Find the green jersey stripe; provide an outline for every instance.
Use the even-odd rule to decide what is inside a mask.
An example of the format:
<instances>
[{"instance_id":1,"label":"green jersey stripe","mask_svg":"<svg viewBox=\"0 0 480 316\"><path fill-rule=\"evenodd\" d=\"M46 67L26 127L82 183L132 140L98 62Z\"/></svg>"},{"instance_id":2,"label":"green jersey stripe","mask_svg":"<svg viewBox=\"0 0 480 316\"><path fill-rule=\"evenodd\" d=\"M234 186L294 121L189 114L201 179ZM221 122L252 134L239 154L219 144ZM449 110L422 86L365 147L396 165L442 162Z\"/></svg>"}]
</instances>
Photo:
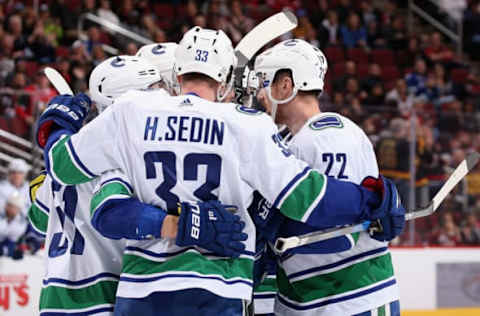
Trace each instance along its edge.
<instances>
[{"instance_id":1,"label":"green jersey stripe","mask_svg":"<svg viewBox=\"0 0 480 316\"><path fill-rule=\"evenodd\" d=\"M28 218L31 224L36 230L45 234L47 230L48 224L48 215L42 211L39 207L34 204L32 204L28 212Z\"/></svg>"},{"instance_id":2,"label":"green jersey stripe","mask_svg":"<svg viewBox=\"0 0 480 316\"><path fill-rule=\"evenodd\" d=\"M92 178L85 174L77 165L74 161L68 148L67 143L70 137L68 136L62 136L59 141L55 143L49 153L50 159L51 170L56 179L63 184L75 184L84 183L90 181Z\"/></svg>"},{"instance_id":3,"label":"green jersey stripe","mask_svg":"<svg viewBox=\"0 0 480 316\"><path fill-rule=\"evenodd\" d=\"M176 272L180 271L197 273L203 275L217 275L224 279L241 278L251 281L253 278L253 260L245 258L213 259L209 259L199 253L193 252L186 252L161 263L138 256L130 254L124 254L123 259L122 277L125 274L142 276L160 273Z\"/></svg>"},{"instance_id":4,"label":"green jersey stripe","mask_svg":"<svg viewBox=\"0 0 480 316\"><path fill-rule=\"evenodd\" d=\"M87 286L83 288L71 289L52 285L42 288L40 296L40 310L47 309L81 309L99 305L110 304L114 304L118 282L119 281L101 281L93 285Z\"/></svg>"},{"instance_id":5,"label":"green jersey stripe","mask_svg":"<svg viewBox=\"0 0 480 316\"><path fill-rule=\"evenodd\" d=\"M360 290L375 283L391 278L394 274L390 253L357 263L348 267L330 273L319 275L313 277L290 283L283 269L279 269L277 275L277 280L279 291L285 296L294 301L301 302L307 302L344 293L355 290Z\"/></svg>"},{"instance_id":6,"label":"green jersey stripe","mask_svg":"<svg viewBox=\"0 0 480 316\"><path fill-rule=\"evenodd\" d=\"M386 316L385 307L385 305L384 305L378 308L378 310L377 315L380 316Z\"/></svg>"},{"instance_id":7,"label":"green jersey stripe","mask_svg":"<svg viewBox=\"0 0 480 316\"><path fill-rule=\"evenodd\" d=\"M359 238L360 234L360 232L355 232L357 233L352 233L351 235L355 243L356 244Z\"/></svg>"},{"instance_id":8,"label":"green jersey stripe","mask_svg":"<svg viewBox=\"0 0 480 316\"><path fill-rule=\"evenodd\" d=\"M123 183L119 182L111 182L101 187L101 189L97 192L96 192L92 198L90 208L92 217L98 207L102 204L109 198L113 196L120 196L124 198L128 198L132 196L129 190Z\"/></svg>"},{"instance_id":9,"label":"green jersey stripe","mask_svg":"<svg viewBox=\"0 0 480 316\"><path fill-rule=\"evenodd\" d=\"M278 289L277 286L276 278L265 278L258 286L254 288L254 292L256 293L269 292L274 292L276 293Z\"/></svg>"},{"instance_id":10,"label":"green jersey stripe","mask_svg":"<svg viewBox=\"0 0 480 316\"><path fill-rule=\"evenodd\" d=\"M302 181L298 183L285 199L281 205L280 210L284 215L298 221L306 220L305 216L314 205L313 205L315 201L321 199L321 195L324 193L326 184L326 176L312 170Z\"/></svg>"}]
</instances>

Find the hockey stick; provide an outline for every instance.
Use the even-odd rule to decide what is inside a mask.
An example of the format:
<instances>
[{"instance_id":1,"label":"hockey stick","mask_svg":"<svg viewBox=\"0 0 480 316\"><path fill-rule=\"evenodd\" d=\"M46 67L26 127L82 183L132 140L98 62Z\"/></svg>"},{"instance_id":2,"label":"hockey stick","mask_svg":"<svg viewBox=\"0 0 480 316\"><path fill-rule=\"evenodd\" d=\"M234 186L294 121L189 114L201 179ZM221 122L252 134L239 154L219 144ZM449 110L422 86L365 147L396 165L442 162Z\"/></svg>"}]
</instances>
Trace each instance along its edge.
<instances>
[{"instance_id":1,"label":"hockey stick","mask_svg":"<svg viewBox=\"0 0 480 316\"><path fill-rule=\"evenodd\" d=\"M58 92L60 94L68 94L73 95L73 92L70 87L66 81L58 71L53 68L47 66L44 70L45 75Z\"/></svg>"},{"instance_id":2,"label":"hockey stick","mask_svg":"<svg viewBox=\"0 0 480 316\"><path fill-rule=\"evenodd\" d=\"M277 239L274 246L274 251L281 254L287 250L297 247L353 233L365 231L372 233L382 229L378 221L372 223L369 221L362 222L364 223L338 228L329 229L319 232L315 232L303 235ZM473 169L480 159L480 154L474 151L465 158L454 171L427 206L423 208L419 208L407 213L405 216L406 221L422 217L428 216L434 213L442 202L459 182Z\"/></svg>"},{"instance_id":3,"label":"hockey stick","mask_svg":"<svg viewBox=\"0 0 480 316\"><path fill-rule=\"evenodd\" d=\"M237 66L234 73L235 77L235 100L239 101L245 93L242 87L242 81L245 68L252 57L264 46L274 39L294 29L298 23L296 16L290 11L287 10L273 15L263 21L255 27L247 34L240 41L235 48L235 54L237 58Z\"/></svg>"}]
</instances>

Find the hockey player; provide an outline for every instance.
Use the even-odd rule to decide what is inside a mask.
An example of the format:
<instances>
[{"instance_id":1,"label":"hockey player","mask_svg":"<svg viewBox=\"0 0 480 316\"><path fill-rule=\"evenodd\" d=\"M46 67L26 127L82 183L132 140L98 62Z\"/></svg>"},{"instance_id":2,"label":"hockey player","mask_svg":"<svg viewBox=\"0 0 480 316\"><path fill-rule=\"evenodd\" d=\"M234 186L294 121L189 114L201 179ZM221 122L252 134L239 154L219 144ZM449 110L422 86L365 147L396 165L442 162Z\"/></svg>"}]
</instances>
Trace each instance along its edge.
<instances>
[{"instance_id":1,"label":"hockey player","mask_svg":"<svg viewBox=\"0 0 480 316\"><path fill-rule=\"evenodd\" d=\"M90 204L95 186L105 185L126 187L127 194L131 194L131 187L120 171L110 171L101 179L75 186L60 185L48 175L39 188L40 181L36 181L31 190L34 202L29 212L29 218L32 226L37 233L46 235L46 245L48 256L46 260L46 273L43 283L40 300L40 315L62 314L89 315L112 315L125 245L125 240L107 240L90 225ZM118 56L106 60L95 68L90 78L90 93L100 112L107 108L119 95L130 89L147 89L160 81L160 76L153 66L141 58L132 56ZM128 213L123 213L117 224L123 219L128 220L132 228L130 234L124 237L135 239L146 238L142 232L134 230L139 222L149 221L139 212L145 207L151 207L131 198L124 201L130 208ZM175 216L167 216L161 209L154 209L158 214L164 214L164 225L156 227L159 232L152 237L175 237L177 221ZM101 227L107 234L109 226Z\"/></svg>"},{"instance_id":2,"label":"hockey player","mask_svg":"<svg viewBox=\"0 0 480 316\"><path fill-rule=\"evenodd\" d=\"M168 42L166 43L158 43L145 45L140 48L136 55L137 56L144 58L156 67L162 79L160 88L164 89L169 92L170 95L178 95L180 92L178 82L173 70L175 59L175 51L178 46L178 43Z\"/></svg>"},{"instance_id":3,"label":"hockey player","mask_svg":"<svg viewBox=\"0 0 480 316\"><path fill-rule=\"evenodd\" d=\"M70 184L88 182L105 171L119 168L126 173L141 201L172 210L176 208L179 200L204 200L217 198L225 203L237 205L248 232L245 250L239 258L230 259L206 252L203 248L177 247L167 240L143 241L129 247L129 256L125 258L117 296L116 315L185 315L192 312L198 315L244 315L244 302L251 299L255 229L245 210L252 199L253 190L257 189L288 217L317 227L332 226L382 217L397 206L398 201L392 201L395 190L390 181L376 182L384 192L380 200L378 195L359 186L327 178L292 156L275 137L277 129L269 117L254 110L232 104L213 102L223 100L231 88L235 58L230 40L222 31L206 30L196 27L185 34L176 52L176 70L183 95L174 98L155 91L132 91L117 100L114 105L79 131L89 104L86 98L61 96L53 99L52 103L60 102L61 107L50 106L41 116L37 136L39 144L45 147L49 173L59 182ZM205 228L202 222L193 220L196 224L190 231L190 240L198 237ZM341 210L343 216L325 216L329 209ZM343 198L339 200L334 196L340 192ZM185 245L190 242L186 236Z\"/></svg>"},{"instance_id":4,"label":"hockey player","mask_svg":"<svg viewBox=\"0 0 480 316\"><path fill-rule=\"evenodd\" d=\"M400 315L398 297L398 290L387 242L402 232L404 221L404 209L400 208L392 216L382 219L383 232L375 234L371 237L365 232L350 235L326 246L325 242L302 247L279 257L280 267L277 274L279 290L275 306L275 315L340 315L344 316L359 315ZM255 70L264 84L266 99L264 106L278 124L285 124L292 133L288 142L289 149L298 157L329 176L340 180L359 184L368 182L379 177L378 169L373 147L366 135L354 122L336 113L320 112L317 95L323 91L324 79L327 69L327 60L319 49L302 40L295 39L282 42L257 57L255 64ZM300 225L287 219L280 226L279 233L282 237L304 234L316 230L308 225ZM338 252L351 243L350 250Z\"/></svg>"}]
</instances>

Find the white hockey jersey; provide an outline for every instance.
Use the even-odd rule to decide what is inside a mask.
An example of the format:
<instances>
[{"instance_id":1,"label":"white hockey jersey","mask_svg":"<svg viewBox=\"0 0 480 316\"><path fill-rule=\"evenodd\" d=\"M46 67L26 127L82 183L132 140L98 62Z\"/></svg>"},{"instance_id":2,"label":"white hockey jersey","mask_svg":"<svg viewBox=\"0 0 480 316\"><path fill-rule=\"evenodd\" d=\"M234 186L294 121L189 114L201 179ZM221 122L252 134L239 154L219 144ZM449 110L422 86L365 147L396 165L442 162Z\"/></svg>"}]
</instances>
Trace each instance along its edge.
<instances>
[{"instance_id":1,"label":"white hockey jersey","mask_svg":"<svg viewBox=\"0 0 480 316\"><path fill-rule=\"evenodd\" d=\"M326 177L311 169L303 162L295 158L276 138L277 130L270 117L260 112L234 104L209 102L194 95L171 97L157 91L130 91L76 134L70 137L64 136L55 143L49 153L49 171L58 181L71 184L85 182L106 171L118 168L125 172L139 200L169 210L176 209L177 201L188 201L218 199L224 203L238 206L239 214L246 224L246 233L250 236L246 242L246 251L237 259L221 258L198 248L179 248L172 242L164 239L148 241L130 241L126 250L118 293L120 297L140 298L156 291L171 291L192 288L202 288L220 296L250 300L252 295L252 278L255 241L255 228L246 210L251 201L254 189L258 190L282 212L296 220L307 221L322 199L328 184Z\"/></svg>"},{"instance_id":2,"label":"white hockey jersey","mask_svg":"<svg viewBox=\"0 0 480 316\"><path fill-rule=\"evenodd\" d=\"M398 291L390 255L386 242L379 242L371 238L365 231L351 238L357 242L351 250L326 255L316 254L296 254L280 261L281 270L277 275L279 291L275 307L276 315L327 316L333 315L348 316L368 311L398 299ZM365 133L352 121L338 114L329 112L319 114L309 119L299 132L290 139L287 138L289 148L296 156L327 175L342 180L359 184L367 177L378 178L379 172L373 147Z\"/></svg>"},{"instance_id":3,"label":"white hockey jersey","mask_svg":"<svg viewBox=\"0 0 480 316\"><path fill-rule=\"evenodd\" d=\"M45 260L46 268L45 275L43 279L40 300L40 315L53 313L72 314L85 313L104 316L113 315L113 308L115 301L115 297L121 270L122 258L125 242L105 238L98 233L90 223L90 203L97 180L76 186L62 186L53 182L51 177L47 176L43 184L37 191L35 201L29 212L29 220L38 234L46 234L45 248L47 256Z\"/></svg>"}]
</instances>

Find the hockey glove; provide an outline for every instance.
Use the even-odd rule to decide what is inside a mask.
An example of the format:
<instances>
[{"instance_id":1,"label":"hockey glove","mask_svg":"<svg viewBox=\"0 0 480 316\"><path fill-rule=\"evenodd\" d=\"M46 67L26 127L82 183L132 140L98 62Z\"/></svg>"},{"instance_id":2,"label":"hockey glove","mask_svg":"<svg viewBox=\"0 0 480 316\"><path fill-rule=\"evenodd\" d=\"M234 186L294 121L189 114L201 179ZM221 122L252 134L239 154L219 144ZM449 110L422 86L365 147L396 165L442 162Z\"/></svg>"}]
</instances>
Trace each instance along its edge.
<instances>
[{"instance_id":1,"label":"hockey glove","mask_svg":"<svg viewBox=\"0 0 480 316\"><path fill-rule=\"evenodd\" d=\"M67 95L60 95L53 98L49 103L47 108L41 115L37 125L36 136L37 144L43 149L47 143L49 137L54 131L62 129L66 130L72 133L76 133L81 128L91 106L91 100L86 94L80 93L75 96Z\"/></svg>"},{"instance_id":2,"label":"hockey glove","mask_svg":"<svg viewBox=\"0 0 480 316\"><path fill-rule=\"evenodd\" d=\"M257 191L255 191L253 200L248 209L250 215L256 227L258 235L260 234L269 241L273 242L276 238L278 229L285 219L278 209L273 208L271 204Z\"/></svg>"},{"instance_id":3,"label":"hockey glove","mask_svg":"<svg viewBox=\"0 0 480 316\"><path fill-rule=\"evenodd\" d=\"M244 251L245 247L243 241L247 240L248 235L242 232L246 224L237 215L233 215L230 210L235 209L235 207L223 205L218 201L209 201L207 202L199 202L195 204L191 204L186 202L181 203L181 211L178 226L176 244L183 247L190 246L197 246L208 250L222 256L237 257Z\"/></svg>"},{"instance_id":4,"label":"hockey glove","mask_svg":"<svg viewBox=\"0 0 480 316\"><path fill-rule=\"evenodd\" d=\"M376 209L372 211L370 220L372 220L372 224L370 229L370 233L373 238L379 241L389 241L400 235L403 230L405 223L405 209L402 204L397 189L392 181L380 175L379 179L368 178L361 184L364 186L378 193L382 193L382 200L380 206Z\"/></svg>"}]
</instances>

